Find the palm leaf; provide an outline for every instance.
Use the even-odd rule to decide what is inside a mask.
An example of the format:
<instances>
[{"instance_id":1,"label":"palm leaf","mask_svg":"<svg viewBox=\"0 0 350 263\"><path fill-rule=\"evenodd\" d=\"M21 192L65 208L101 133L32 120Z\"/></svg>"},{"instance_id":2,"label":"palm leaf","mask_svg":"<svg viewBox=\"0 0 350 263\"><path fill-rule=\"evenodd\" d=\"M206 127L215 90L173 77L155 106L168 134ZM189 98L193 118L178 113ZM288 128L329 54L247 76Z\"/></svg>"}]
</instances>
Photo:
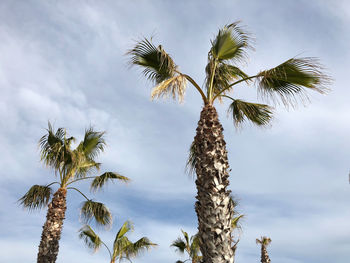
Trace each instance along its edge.
<instances>
[{"instance_id":1,"label":"palm leaf","mask_svg":"<svg viewBox=\"0 0 350 263\"><path fill-rule=\"evenodd\" d=\"M90 127L85 131L84 140L79 144L78 149L81 150L85 155L85 156L92 160L96 158L100 153L104 151L104 148L106 144L104 139L103 137L105 133L106 132L97 132L91 127Z\"/></svg>"},{"instance_id":2,"label":"palm leaf","mask_svg":"<svg viewBox=\"0 0 350 263\"><path fill-rule=\"evenodd\" d=\"M101 239L100 238L93 230L89 225L86 225L80 229L79 232L79 238L82 239L83 239L84 243L91 249L93 249L95 253L98 249L99 249L102 243Z\"/></svg>"},{"instance_id":3,"label":"palm leaf","mask_svg":"<svg viewBox=\"0 0 350 263\"><path fill-rule=\"evenodd\" d=\"M252 122L254 124L260 126L266 125L271 121L272 117L272 110L270 106L263 104L251 103L240 100L233 100L233 101L229 107L228 112L233 115L232 116L234 121L235 126L237 127L245 121L248 120Z\"/></svg>"},{"instance_id":4,"label":"palm leaf","mask_svg":"<svg viewBox=\"0 0 350 263\"><path fill-rule=\"evenodd\" d=\"M320 93L325 93L327 90L324 85L330 82L330 78L322 72L322 67L316 58L292 58L272 69L263 71L258 74L258 87L259 91L263 97L269 97L274 100L277 94L285 105L295 105L298 99L299 97L302 101L307 99L306 89L314 90Z\"/></svg>"},{"instance_id":5,"label":"palm leaf","mask_svg":"<svg viewBox=\"0 0 350 263\"><path fill-rule=\"evenodd\" d=\"M268 246L271 242L272 241L271 238L264 236L262 236L260 240L258 239L256 239L256 243L258 244L262 244L264 246Z\"/></svg>"},{"instance_id":6,"label":"palm leaf","mask_svg":"<svg viewBox=\"0 0 350 263\"><path fill-rule=\"evenodd\" d=\"M126 249L126 253L125 253L128 258L131 257L135 257L139 255L146 250L148 250L155 246L157 246L158 245L153 243L146 237L142 237L134 243L131 243Z\"/></svg>"},{"instance_id":7,"label":"palm leaf","mask_svg":"<svg viewBox=\"0 0 350 263\"><path fill-rule=\"evenodd\" d=\"M144 39L138 42L133 49L129 50L126 54L130 56L130 64L139 66L144 68L143 73L149 80L153 81L157 84L159 84L165 80L170 78L174 76L177 67L174 62L172 58L164 50L160 44L157 48L149 39L144 38Z\"/></svg>"},{"instance_id":8,"label":"palm leaf","mask_svg":"<svg viewBox=\"0 0 350 263\"><path fill-rule=\"evenodd\" d=\"M176 248L176 252L177 251L181 253L185 253L184 252L186 249L186 245L185 241L181 238L180 237L178 238L174 241L172 242L171 246Z\"/></svg>"},{"instance_id":9,"label":"palm leaf","mask_svg":"<svg viewBox=\"0 0 350 263\"><path fill-rule=\"evenodd\" d=\"M219 63L217 67L216 66L215 74L213 80L213 91L214 95L219 94L222 90L227 89L221 94L223 95L231 91L232 89L233 88L229 88L230 83L235 80L247 78L249 76L237 67L226 63ZM210 84L212 73L213 68L214 68L212 64L213 62L214 61L210 61L206 67L206 87L208 88Z\"/></svg>"},{"instance_id":10,"label":"palm leaf","mask_svg":"<svg viewBox=\"0 0 350 263\"><path fill-rule=\"evenodd\" d=\"M241 61L247 57L246 50L252 47L249 44L250 39L249 34L242 29L243 28L239 26L239 22L235 22L225 26L219 30L218 34L212 43L212 47L210 53L216 60L220 61L224 60L235 61Z\"/></svg>"},{"instance_id":11,"label":"palm leaf","mask_svg":"<svg viewBox=\"0 0 350 263\"><path fill-rule=\"evenodd\" d=\"M188 158L186 164L186 172L190 175L194 176L195 174L195 168L197 160L196 157L196 146L195 141L193 141L190 146Z\"/></svg>"},{"instance_id":12,"label":"palm leaf","mask_svg":"<svg viewBox=\"0 0 350 263\"><path fill-rule=\"evenodd\" d=\"M167 79L163 81L159 84L152 90L151 95L152 99L167 98L170 96L175 100L177 99L180 103L182 102L184 97L187 83L187 81L186 77L180 74Z\"/></svg>"},{"instance_id":13,"label":"palm leaf","mask_svg":"<svg viewBox=\"0 0 350 263\"><path fill-rule=\"evenodd\" d=\"M45 207L46 207L49 202L52 193L52 189L49 186L45 185L33 185L25 195L18 200L22 206L31 210L38 209Z\"/></svg>"},{"instance_id":14,"label":"palm leaf","mask_svg":"<svg viewBox=\"0 0 350 263\"><path fill-rule=\"evenodd\" d=\"M240 222L243 217L244 219L244 215L240 215L235 217L231 220L231 225L232 229L239 229L240 231L241 227Z\"/></svg>"},{"instance_id":15,"label":"palm leaf","mask_svg":"<svg viewBox=\"0 0 350 263\"><path fill-rule=\"evenodd\" d=\"M81 210L81 217L84 223L86 223L86 224L92 220L90 219L95 219L96 223L100 225L111 225L112 222L112 218L111 214L109 210L103 203L97 202L91 201L93 200L88 200L83 203Z\"/></svg>"},{"instance_id":16,"label":"palm leaf","mask_svg":"<svg viewBox=\"0 0 350 263\"><path fill-rule=\"evenodd\" d=\"M113 181L114 179L124 181L122 182L127 182L131 180L127 177L120 175L116 173L110 172L106 172L99 176L96 176L94 180L92 181L91 186L91 190L94 191L95 191L101 188L109 181Z\"/></svg>"}]
</instances>

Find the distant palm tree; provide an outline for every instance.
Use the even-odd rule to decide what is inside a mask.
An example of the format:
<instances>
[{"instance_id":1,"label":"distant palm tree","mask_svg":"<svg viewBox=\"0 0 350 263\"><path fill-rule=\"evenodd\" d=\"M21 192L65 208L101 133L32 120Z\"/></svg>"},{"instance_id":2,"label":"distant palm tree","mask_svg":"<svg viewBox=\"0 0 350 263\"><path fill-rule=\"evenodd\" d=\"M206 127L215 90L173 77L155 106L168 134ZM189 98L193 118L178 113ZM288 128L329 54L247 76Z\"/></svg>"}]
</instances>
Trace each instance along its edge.
<instances>
[{"instance_id":1,"label":"distant palm tree","mask_svg":"<svg viewBox=\"0 0 350 263\"><path fill-rule=\"evenodd\" d=\"M189 258L184 261L179 260L175 262L177 263L183 263L187 261L191 261L193 263L198 263L201 261L202 257L200 254L199 242L197 234L193 236L189 237L188 233L182 230L183 237L180 237L175 240L171 245L171 246L176 248L176 249L179 253L183 254L186 252Z\"/></svg>"},{"instance_id":2,"label":"distant palm tree","mask_svg":"<svg viewBox=\"0 0 350 263\"><path fill-rule=\"evenodd\" d=\"M262 239L256 239L256 243L261 245L261 263L270 263L271 261L268 255L266 247L271 243L271 239L265 236L264 236L260 238Z\"/></svg>"},{"instance_id":3,"label":"distant palm tree","mask_svg":"<svg viewBox=\"0 0 350 263\"><path fill-rule=\"evenodd\" d=\"M272 117L272 108L264 104L247 102L228 95L239 84L248 85L255 82L261 96L275 99L277 95L285 105L295 104L298 97L306 99L305 90L311 90L321 93L325 91L324 84L327 84L328 77L322 72L322 68L315 58L292 58L271 69L261 71L254 75L250 76L237 67L237 62L243 62L247 57L247 50L251 48L249 34L236 22L220 28L217 35L211 43L211 47L208 54L208 62L205 69L206 77L204 84L204 89L191 77L181 71L169 54L165 51L161 45L155 46L150 39L142 39L128 52L131 64L143 68L143 74L156 85L151 94L153 99L170 96L175 99L182 101L184 97L187 82L191 83L201 96L203 104L193 145L197 160L195 167L197 178L196 183L198 195L197 193L196 211L198 220L200 247L203 257L203 263L232 263L234 259L231 244L231 238L233 211L230 201L229 181L227 152L223 135L223 129L213 102L229 99L231 103L229 109L236 126L248 121L259 126L268 125ZM196 42L188 48L196 48Z\"/></svg>"},{"instance_id":4,"label":"distant palm tree","mask_svg":"<svg viewBox=\"0 0 350 263\"><path fill-rule=\"evenodd\" d=\"M48 125L47 134L40 139L39 144L41 151L41 161L48 167L53 169L58 180L46 185L33 185L25 195L19 199L21 205L30 209L39 209L48 206L48 210L45 223L43 227L37 260L38 263L52 263L56 261L59 249L59 242L66 210L66 196L67 190L74 190L81 194L86 200L83 204L81 210L82 219L87 223L93 218L99 225L107 225L111 224L112 219L109 209L103 204L90 199L78 189L69 185L82 180L92 179L91 190L96 191L109 181L117 179L125 182L129 180L127 177L111 172L106 172L99 176L87 176L90 174L99 170L101 164L96 161L97 156L104 150L105 142L104 137L104 132L97 132L90 128L85 131L84 139L79 143L75 149L72 149L72 144L76 139L73 137L68 137L65 129L59 128L55 133L50 123ZM52 195L53 190L50 186L55 184L59 185L58 190Z\"/></svg>"},{"instance_id":5,"label":"distant palm tree","mask_svg":"<svg viewBox=\"0 0 350 263\"><path fill-rule=\"evenodd\" d=\"M91 249L95 252L101 247L101 245L105 246L109 253L110 257L110 263L115 263L118 259L120 263L123 260L127 260L131 262L131 258L138 256L142 252L158 245L153 243L146 237L143 237L134 243L130 241L126 235L133 230L133 226L130 221L126 221L119 230L116 236L114 241L112 251L108 247L93 230L89 225L86 225L78 231L80 232L79 237L84 240L85 244Z\"/></svg>"}]
</instances>

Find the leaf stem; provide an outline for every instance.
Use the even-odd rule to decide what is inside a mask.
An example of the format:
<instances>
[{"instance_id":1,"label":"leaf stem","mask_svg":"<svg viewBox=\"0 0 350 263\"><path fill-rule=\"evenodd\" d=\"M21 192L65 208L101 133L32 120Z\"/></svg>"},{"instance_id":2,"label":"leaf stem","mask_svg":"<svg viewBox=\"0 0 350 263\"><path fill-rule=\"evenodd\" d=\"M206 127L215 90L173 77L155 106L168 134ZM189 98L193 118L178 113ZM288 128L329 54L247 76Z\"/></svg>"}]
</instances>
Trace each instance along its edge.
<instances>
[{"instance_id":1,"label":"leaf stem","mask_svg":"<svg viewBox=\"0 0 350 263\"><path fill-rule=\"evenodd\" d=\"M182 74L198 91L201 95L205 105L206 104L208 103L208 100L203 91L200 87L189 75L183 74Z\"/></svg>"},{"instance_id":2,"label":"leaf stem","mask_svg":"<svg viewBox=\"0 0 350 263\"><path fill-rule=\"evenodd\" d=\"M89 177L79 178L72 181L68 183L67 182L67 187L70 183L71 184L78 181L87 179L96 178L96 176L91 176Z\"/></svg>"},{"instance_id":3,"label":"leaf stem","mask_svg":"<svg viewBox=\"0 0 350 263\"><path fill-rule=\"evenodd\" d=\"M83 197L87 199L87 201L90 201L89 197L88 199L86 195L81 192L81 191L74 187L67 187L67 189L71 189L75 190L80 193Z\"/></svg>"},{"instance_id":4,"label":"leaf stem","mask_svg":"<svg viewBox=\"0 0 350 263\"><path fill-rule=\"evenodd\" d=\"M221 94L232 87L233 86L242 82L245 81L258 77L258 75L256 75L246 78L241 79L229 85L229 86L222 90L218 93L216 94L212 100L214 102L216 98L220 96L220 94Z\"/></svg>"}]
</instances>

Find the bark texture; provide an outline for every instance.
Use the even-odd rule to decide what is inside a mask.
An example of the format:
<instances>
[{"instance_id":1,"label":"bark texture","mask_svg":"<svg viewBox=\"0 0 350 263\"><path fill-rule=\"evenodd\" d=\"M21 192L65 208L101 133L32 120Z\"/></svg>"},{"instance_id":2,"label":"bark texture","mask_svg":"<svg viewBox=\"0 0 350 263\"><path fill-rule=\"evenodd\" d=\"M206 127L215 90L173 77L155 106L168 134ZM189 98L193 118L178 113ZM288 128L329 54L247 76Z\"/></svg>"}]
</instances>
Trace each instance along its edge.
<instances>
[{"instance_id":1,"label":"bark texture","mask_svg":"<svg viewBox=\"0 0 350 263\"><path fill-rule=\"evenodd\" d=\"M261 250L261 263L270 263L271 261L268 255L268 253L265 245L263 244L262 243Z\"/></svg>"},{"instance_id":2,"label":"bark texture","mask_svg":"<svg viewBox=\"0 0 350 263\"><path fill-rule=\"evenodd\" d=\"M219 121L216 109L210 105L205 105L201 113L195 138L196 171L197 177L196 184L198 192L196 197L197 201L195 207L198 218L198 231L201 252L203 256L202 263L233 263L234 259L234 253L231 246L231 231L232 233L231 221L233 217L233 206L230 200L230 191L226 189L229 184L228 175L228 170L229 166L227 156L226 144L223 135L223 128Z\"/></svg>"},{"instance_id":3,"label":"bark texture","mask_svg":"<svg viewBox=\"0 0 350 263\"><path fill-rule=\"evenodd\" d=\"M46 221L43 227L37 260L37 263L52 263L56 262L57 257L59 249L59 242L61 235L62 230L63 222L65 218L66 204L66 194L67 190L64 188L59 188L53 196L52 200L48 207L48 213L47 211Z\"/></svg>"}]
</instances>

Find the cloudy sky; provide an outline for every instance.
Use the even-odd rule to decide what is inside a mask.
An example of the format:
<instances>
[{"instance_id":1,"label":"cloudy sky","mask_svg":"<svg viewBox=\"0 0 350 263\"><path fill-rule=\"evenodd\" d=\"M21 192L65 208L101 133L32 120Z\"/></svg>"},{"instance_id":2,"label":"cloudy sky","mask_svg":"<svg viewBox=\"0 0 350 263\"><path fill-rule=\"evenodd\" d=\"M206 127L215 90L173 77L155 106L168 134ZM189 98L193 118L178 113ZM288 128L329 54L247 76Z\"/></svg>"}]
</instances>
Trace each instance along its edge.
<instances>
[{"instance_id":1,"label":"cloudy sky","mask_svg":"<svg viewBox=\"0 0 350 263\"><path fill-rule=\"evenodd\" d=\"M210 43L219 27L237 20L242 22L255 38L255 51L250 53L249 63L242 68L250 74L275 66L287 59L298 55L319 57L334 80L329 95L310 94L312 103L293 110L287 110L277 105L275 117L271 127L263 129L247 126L237 132L226 114L227 104L217 106L224 128L232 171L230 188L240 201L239 210L246 215L243 225L243 232L237 252L237 262L259 262L260 252L254 240L264 234L272 238L269 250L273 262L294 263L343 263L348 261L350 248L350 187L348 177L350 166L350 91L348 87L350 30L350 4L345 0L322 1L310 0L262 1L258 0L186 1L10 1L2 0L0 4L0 125L0 143L2 151L0 155L0 263L36 262L36 255L46 211L29 212L18 206L17 200L34 184L45 184L54 180L53 172L47 169L40 163L37 142L44 133L49 119L56 128L65 127L71 135L81 139L85 128L92 124L97 130L106 130L107 150L101 155L102 169L116 171L133 179L128 185L117 183L109 185L103 192L91 196L106 203L114 214L114 226L110 231L98 230L104 241L111 245L117 230L125 220L130 219L136 224L132 239L147 236L159 246L133 262L174 263L179 257L168 245L180 235L180 229L195 234L197 221L194 211L195 182L183 172L188 148L193 138L202 105L200 96L189 86L184 104L180 105L172 101L150 101L151 84L145 81L137 69L129 69L124 54L139 38L153 36L155 44L161 44L171 54L182 71L190 75L199 83L203 83L205 66ZM74 191L68 194L68 209L57 263L108 262L108 254L104 249L93 255L84 247L76 232L82 225L79 219L79 207L83 199ZM237 98L259 101L254 87L241 86L234 91ZM88 187L83 183L78 186L88 193Z\"/></svg>"}]
</instances>

